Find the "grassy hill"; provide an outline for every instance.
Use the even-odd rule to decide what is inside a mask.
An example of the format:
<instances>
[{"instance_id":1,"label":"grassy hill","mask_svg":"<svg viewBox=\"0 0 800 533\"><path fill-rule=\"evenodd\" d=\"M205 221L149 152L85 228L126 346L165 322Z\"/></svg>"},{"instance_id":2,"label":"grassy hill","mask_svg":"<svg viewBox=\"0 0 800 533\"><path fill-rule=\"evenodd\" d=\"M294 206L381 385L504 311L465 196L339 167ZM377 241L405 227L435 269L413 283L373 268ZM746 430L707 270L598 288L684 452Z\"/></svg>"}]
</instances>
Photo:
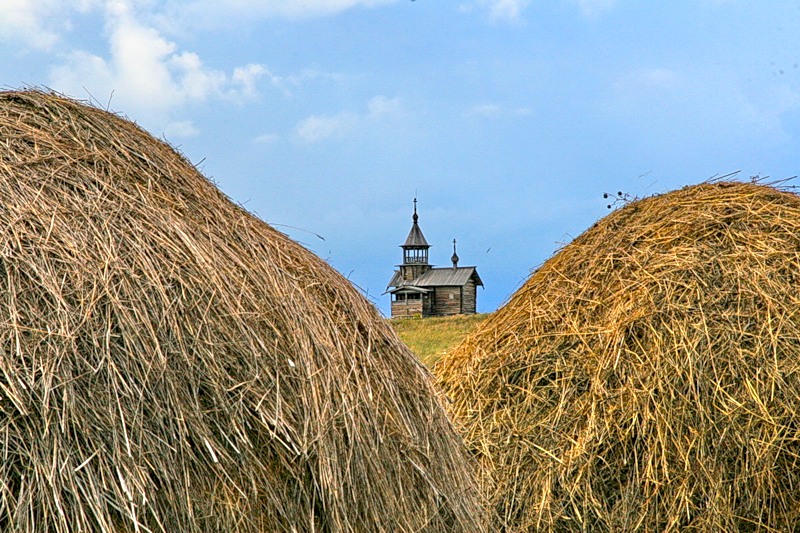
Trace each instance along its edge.
<instances>
[{"instance_id":1,"label":"grassy hill","mask_svg":"<svg viewBox=\"0 0 800 533\"><path fill-rule=\"evenodd\" d=\"M388 322L394 327L403 341L429 368L445 353L457 346L466 335L475 329L480 322L488 315L485 314L440 317L391 319Z\"/></svg>"}]
</instances>

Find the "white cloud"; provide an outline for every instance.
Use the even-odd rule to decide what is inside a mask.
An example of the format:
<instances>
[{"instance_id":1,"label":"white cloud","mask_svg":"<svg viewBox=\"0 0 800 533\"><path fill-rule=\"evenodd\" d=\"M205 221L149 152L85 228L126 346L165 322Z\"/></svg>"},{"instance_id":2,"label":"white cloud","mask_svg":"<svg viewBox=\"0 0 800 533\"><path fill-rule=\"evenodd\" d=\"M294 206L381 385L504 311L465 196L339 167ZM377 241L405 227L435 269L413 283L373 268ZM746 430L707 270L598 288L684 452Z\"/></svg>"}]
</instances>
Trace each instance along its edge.
<instances>
[{"instance_id":1,"label":"white cloud","mask_svg":"<svg viewBox=\"0 0 800 533\"><path fill-rule=\"evenodd\" d=\"M640 71L639 76L644 83L655 86L665 86L670 85L675 82L678 78L677 74L672 70L661 68L654 68L652 69L647 69Z\"/></svg>"},{"instance_id":2,"label":"white cloud","mask_svg":"<svg viewBox=\"0 0 800 533\"><path fill-rule=\"evenodd\" d=\"M180 138L193 137L199 135L200 131L191 121L179 121L168 124L165 128L164 135L168 138Z\"/></svg>"},{"instance_id":3,"label":"white cloud","mask_svg":"<svg viewBox=\"0 0 800 533\"><path fill-rule=\"evenodd\" d=\"M187 106L213 100L241 103L258 97L260 88L266 83L289 97L294 89L307 81L320 79L340 83L343 75L313 70L304 71L294 76L277 76L260 64L250 64L226 70L211 67L195 52L183 49L167 33L169 14L179 12L187 16L194 12L221 18L229 14L250 19L261 17L288 17L295 18L330 15L354 8L371 8L400 0L231 0L224 2L212 0L0 0L0 40L6 39L21 44L20 48L61 49L51 68L47 85L60 92L80 98L89 97L112 109L122 111L151 129L155 128L182 136L198 134L197 126L182 120L178 114ZM398 111L399 101L376 96L363 114L342 113L337 115L310 117L296 128L298 135L307 139L316 140L343 132L360 120L376 120ZM66 38L78 15L101 20L108 51L68 48ZM173 26L179 29L180 17Z\"/></svg>"},{"instance_id":4,"label":"white cloud","mask_svg":"<svg viewBox=\"0 0 800 533\"><path fill-rule=\"evenodd\" d=\"M279 17L298 19L335 15L343 11L359 7L370 8L393 3L401 0L168 0L0 0L0 40L11 41L21 46L50 51L72 27L72 17L76 14L84 14L104 8L112 16L129 16L134 12L144 19L158 22L160 28L171 28L179 32L189 26L215 27L224 24L258 19Z\"/></svg>"},{"instance_id":5,"label":"white cloud","mask_svg":"<svg viewBox=\"0 0 800 533\"><path fill-rule=\"evenodd\" d=\"M275 142L280 138L278 134L274 133L267 133L258 136L254 140L255 143L260 144L269 144Z\"/></svg>"},{"instance_id":6,"label":"white cloud","mask_svg":"<svg viewBox=\"0 0 800 533\"><path fill-rule=\"evenodd\" d=\"M488 10L489 19L493 22L517 23L523 21L523 14L530 4L531 0L472 0L471 2L462 4L458 8L463 12L470 12L477 7ZM578 6L585 17L590 18L596 18L602 13L611 9L616 6L618 0L566 0L569 2Z\"/></svg>"},{"instance_id":7,"label":"white cloud","mask_svg":"<svg viewBox=\"0 0 800 533\"><path fill-rule=\"evenodd\" d=\"M299 122L295 129L295 135L300 139L306 142L315 142L334 137L342 137L359 127L370 126L401 117L403 113L402 101L398 98L389 98L385 96L379 95L370 99L367 103L365 112L360 114L347 111L331 115L314 115Z\"/></svg>"},{"instance_id":8,"label":"white cloud","mask_svg":"<svg viewBox=\"0 0 800 533\"><path fill-rule=\"evenodd\" d=\"M0 38L4 40L17 41L34 48L47 50L53 47L59 39L58 30L47 25L47 16L55 11L60 11L58 0L3 0L0 4Z\"/></svg>"},{"instance_id":9,"label":"white cloud","mask_svg":"<svg viewBox=\"0 0 800 533\"><path fill-rule=\"evenodd\" d=\"M529 0L492 0L489 4L489 16L492 21L501 22L515 22L520 20L523 11L529 3Z\"/></svg>"},{"instance_id":10,"label":"white cloud","mask_svg":"<svg viewBox=\"0 0 800 533\"><path fill-rule=\"evenodd\" d=\"M514 23L521 21L523 12L530 3L530 0L472 0L471 2L460 4L457 8L462 12L468 13L472 12L475 8L487 10L490 21L495 23L499 22Z\"/></svg>"},{"instance_id":11,"label":"white cloud","mask_svg":"<svg viewBox=\"0 0 800 533\"><path fill-rule=\"evenodd\" d=\"M301 121L297 126L295 130L297 136L302 140L308 142L314 142L333 137L340 137L353 128L354 128L358 121L357 115L348 112L344 112L334 115L317 115L309 117Z\"/></svg>"},{"instance_id":12,"label":"white cloud","mask_svg":"<svg viewBox=\"0 0 800 533\"><path fill-rule=\"evenodd\" d=\"M605 11L607 11L615 7L617 0L573 0L580 8L585 17L595 18Z\"/></svg>"},{"instance_id":13,"label":"white cloud","mask_svg":"<svg viewBox=\"0 0 800 533\"><path fill-rule=\"evenodd\" d=\"M681 72L659 67L639 69L619 76L613 85L603 109L612 118L631 127L646 129L648 136L659 136L677 139L702 138L715 142L746 134L749 139L760 137L777 146L790 138L789 129L784 122L800 110L800 95L790 85L745 81L738 74L719 69L707 69Z\"/></svg>"},{"instance_id":14,"label":"white cloud","mask_svg":"<svg viewBox=\"0 0 800 533\"><path fill-rule=\"evenodd\" d=\"M285 97L290 98L294 90L310 82L322 82L336 85L340 85L353 78L352 76L339 73L329 72L313 69L304 69L296 74L291 74L284 76L279 76L267 71L264 74L272 86L280 91Z\"/></svg>"},{"instance_id":15,"label":"white cloud","mask_svg":"<svg viewBox=\"0 0 800 533\"><path fill-rule=\"evenodd\" d=\"M49 51L61 42L63 34L73 28L72 18L74 14L86 14L103 5L104 0L1 0L0 5L0 41L11 41L21 49L30 48Z\"/></svg>"},{"instance_id":16,"label":"white cloud","mask_svg":"<svg viewBox=\"0 0 800 533\"><path fill-rule=\"evenodd\" d=\"M50 86L62 92L82 97L86 91L102 102L113 93L112 107L123 109L129 114L145 120L158 121L163 128L169 123L169 114L188 104L206 101L213 98L239 101L254 98L257 94L257 80L268 72L262 65L249 65L237 68L230 74L205 66L197 54L187 51L179 51L177 44L163 37L156 29L140 23L134 14L130 3L124 0L111 0L106 5L106 30L109 35L109 53L107 58L77 50L67 53L62 64L52 68Z\"/></svg>"},{"instance_id":17,"label":"white cloud","mask_svg":"<svg viewBox=\"0 0 800 533\"><path fill-rule=\"evenodd\" d=\"M277 78L272 76L263 65L257 64L249 64L243 67L238 67L233 70L232 80L235 87L238 87L235 94L247 98L252 98L258 95L257 83L262 76L268 75L272 81Z\"/></svg>"},{"instance_id":18,"label":"white cloud","mask_svg":"<svg viewBox=\"0 0 800 533\"><path fill-rule=\"evenodd\" d=\"M394 3L400 0L227 0L223 2L216 0L196 0L189 2L182 0L170 0L167 5L167 11L171 13L173 18L188 20L205 25L213 24L234 19L243 20L251 20L255 18L270 18L279 17L293 19L300 19L334 15L347 10L360 7L370 8Z\"/></svg>"},{"instance_id":19,"label":"white cloud","mask_svg":"<svg viewBox=\"0 0 800 533\"><path fill-rule=\"evenodd\" d=\"M380 95L372 98L367 104L368 112L368 117L372 119L378 119L399 114L402 110L401 101L399 98L389 98Z\"/></svg>"},{"instance_id":20,"label":"white cloud","mask_svg":"<svg viewBox=\"0 0 800 533\"><path fill-rule=\"evenodd\" d=\"M498 104L481 104L472 107L468 114L482 116L490 118L494 118L500 116L502 109Z\"/></svg>"}]
</instances>

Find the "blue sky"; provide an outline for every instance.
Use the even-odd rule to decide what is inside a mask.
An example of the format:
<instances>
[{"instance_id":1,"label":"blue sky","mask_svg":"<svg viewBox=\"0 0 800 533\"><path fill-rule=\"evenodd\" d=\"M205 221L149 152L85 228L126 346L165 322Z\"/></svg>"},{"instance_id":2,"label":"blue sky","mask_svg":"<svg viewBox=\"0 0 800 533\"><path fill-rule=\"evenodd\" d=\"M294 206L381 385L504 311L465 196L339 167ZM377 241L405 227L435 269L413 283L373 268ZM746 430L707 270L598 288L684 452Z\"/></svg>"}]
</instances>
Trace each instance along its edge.
<instances>
[{"instance_id":1,"label":"blue sky","mask_svg":"<svg viewBox=\"0 0 800 533\"><path fill-rule=\"evenodd\" d=\"M784 178L798 174L800 132L800 3L688 0L665 2L610 0L246 0L4 0L0 5L0 78L4 87L44 86L119 112L176 146L235 201L314 251L357 285L387 314L389 299L383 294L411 223L412 198L419 197L420 224L431 245L431 262L447 266L455 237L462 265L476 265L486 285L478 297L479 311L493 311L549 256L608 212L602 193L622 191L636 198L666 191L730 172Z\"/></svg>"}]
</instances>

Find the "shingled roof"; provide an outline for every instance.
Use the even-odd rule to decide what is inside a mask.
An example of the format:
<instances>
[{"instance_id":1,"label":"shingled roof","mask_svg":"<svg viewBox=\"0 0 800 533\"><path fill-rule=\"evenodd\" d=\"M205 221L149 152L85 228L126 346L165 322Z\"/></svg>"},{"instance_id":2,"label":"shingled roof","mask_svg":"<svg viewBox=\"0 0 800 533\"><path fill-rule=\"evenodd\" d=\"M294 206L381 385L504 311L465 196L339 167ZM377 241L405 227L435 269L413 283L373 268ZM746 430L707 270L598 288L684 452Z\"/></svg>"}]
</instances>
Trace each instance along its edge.
<instances>
[{"instance_id":1,"label":"shingled roof","mask_svg":"<svg viewBox=\"0 0 800 533\"><path fill-rule=\"evenodd\" d=\"M402 247L422 247L429 248L430 246L424 236L418 224L418 215L416 209L416 197L414 200L414 205L413 222L412 227Z\"/></svg>"},{"instance_id":2,"label":"shingled roof","mask_svg":"<svg viewBox=\"0 0 800 533\"><path fill-rule=\"evenodd\" d=\"M415 220L407 237L407 238L402 247L430 247L423 234L419 226Z\"/></svg>"},{"instance_id":3,"label":"shingled roof","mask_svg":"<svg viewBox=\"0 0 800 533\"><path fill-rule=\"evenodd\" d=\"M395 272L387 287L388 288L394 287L398 288L415 287L421 288L443 286L464 286L474 274L476 278L476 285L483 286L483 283L478 274L475 266L467 266L454 268L447 267L439 268L432 268L415 279L407 281L403 281L399 270Z\"/></svg>"}]
</instances>

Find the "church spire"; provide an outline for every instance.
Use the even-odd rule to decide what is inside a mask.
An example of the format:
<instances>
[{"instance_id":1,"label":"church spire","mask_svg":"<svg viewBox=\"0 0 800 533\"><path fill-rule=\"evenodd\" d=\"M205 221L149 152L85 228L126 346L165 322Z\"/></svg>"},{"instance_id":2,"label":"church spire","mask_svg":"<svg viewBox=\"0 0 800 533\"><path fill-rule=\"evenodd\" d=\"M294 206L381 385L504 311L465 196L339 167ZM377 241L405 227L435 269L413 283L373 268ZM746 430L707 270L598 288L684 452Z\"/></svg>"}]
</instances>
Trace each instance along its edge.
<instances>
[{"instance_id":1,"label":"church spire","mask_svg":"<svg viewBox=\"0 0 800 533\"><path fill-rule=\"evenodd\" d=\"M430 246L424 236L418 224L419 217L417 213L417 199L414 197L414 209L412 218L413 222L412 227L405 242L402 246L404 248L429 248Z\"/></svg>"},{"instance_id":2,"label":"church spire","mask_svg":"<svg viewBox=\"0 0 800 533\"><path fill-rule=\"evenodd\" d=\"M403 264L428 264L428 250L430 246L424 236L418 224L419 217L417 211L417 200L415 197L413 201L414 209L412 218L413 222L412 227L402 247L404 253L403 260Z\"/></svg>"},{"instance_id":3,"label":"church spire","mask_svg":"<svg viewBox=\"0 0 800 533\"><path fill-rule=\"evenodd\" d=\"M451 257L452 265L454 269L458 269L458 264L459 258L456 251L456 240L454 237L453 242L453 254Z\"/></svg>"}]
</instances>

